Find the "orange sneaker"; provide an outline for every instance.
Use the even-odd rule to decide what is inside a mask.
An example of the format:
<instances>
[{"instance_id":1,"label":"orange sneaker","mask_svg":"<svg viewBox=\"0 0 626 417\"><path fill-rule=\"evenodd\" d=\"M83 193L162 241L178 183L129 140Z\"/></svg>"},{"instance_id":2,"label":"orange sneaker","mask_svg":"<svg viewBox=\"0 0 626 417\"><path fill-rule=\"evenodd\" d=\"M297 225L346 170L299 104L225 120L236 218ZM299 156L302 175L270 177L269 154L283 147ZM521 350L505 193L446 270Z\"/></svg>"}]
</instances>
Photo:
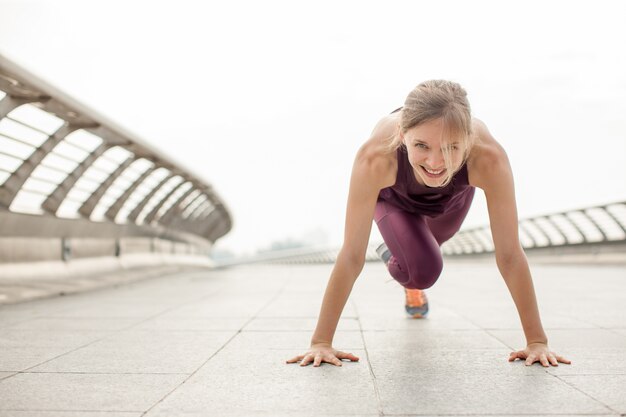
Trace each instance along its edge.
<instances>
[{"instance_id":1,"label":"orange sneaker","mask_svg":"<svg viewBox=\"0 0 626 417\"><path fill-rule=\"evenodd\" d=\"M429 308L428 305L428 300L424 291L419 289L409 289L405 288L405 297L406 295L405 308L406 312L413 318L424 318L427 316Z\"/></svg>"}]
</instances>

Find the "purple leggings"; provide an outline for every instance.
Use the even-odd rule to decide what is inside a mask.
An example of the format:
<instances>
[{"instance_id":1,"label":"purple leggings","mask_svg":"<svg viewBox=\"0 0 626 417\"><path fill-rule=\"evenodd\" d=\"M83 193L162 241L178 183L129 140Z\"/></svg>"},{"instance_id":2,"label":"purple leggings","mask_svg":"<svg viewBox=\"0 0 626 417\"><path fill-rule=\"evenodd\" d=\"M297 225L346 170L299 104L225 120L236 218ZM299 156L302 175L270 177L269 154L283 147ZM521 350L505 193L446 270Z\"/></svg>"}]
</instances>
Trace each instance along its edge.
<instances>
[{"instance_id":1,"label":"purple leggings","mask_svg":"<svg viewBox=\"0 0 626 417\"><path fill-rule=\"evenodd\" d=\"M452 237L459 229L469 210L474 194L473 186L466 193L464 200L460 206L446 213L433 218L424 215L407 212L383 200L379 200L376 204L374 219L391 254L387 266L390 273L403 287L410 289L423 289L431 287L440 276L443 266L442 254L439 246Z\"/></svg>"}]
</instances>

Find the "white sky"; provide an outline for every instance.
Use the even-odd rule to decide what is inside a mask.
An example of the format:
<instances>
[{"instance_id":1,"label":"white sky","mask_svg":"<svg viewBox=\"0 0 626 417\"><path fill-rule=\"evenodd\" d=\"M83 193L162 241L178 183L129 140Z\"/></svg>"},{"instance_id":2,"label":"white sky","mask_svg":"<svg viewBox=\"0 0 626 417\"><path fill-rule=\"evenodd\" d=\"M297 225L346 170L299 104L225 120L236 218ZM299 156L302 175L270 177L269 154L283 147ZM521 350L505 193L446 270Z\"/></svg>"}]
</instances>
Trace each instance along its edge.
<instances>
[{"instance_id":1,"label":"white sky","mask_svg":"<svg viewBox=\"0 0 626 417\"><path fill-rule=\"evenodd\" d=\"M327 236L328 244L341 244L348 186L354 154L380 117L401 105L409 91L424 79L443 78L457 81L467 89L474 116L483 120L506 149L514 169L519 217L626 200L626 2L620 1L339 1L134 1L0 0L0 52L124 127L211 182L233 212L234 229L216 245L238 253L251 252L278 239ZM484 198L480 191L464 226L488 224ZM375 224L372 240L380 240Z\"/></svg>"}]
</instances>

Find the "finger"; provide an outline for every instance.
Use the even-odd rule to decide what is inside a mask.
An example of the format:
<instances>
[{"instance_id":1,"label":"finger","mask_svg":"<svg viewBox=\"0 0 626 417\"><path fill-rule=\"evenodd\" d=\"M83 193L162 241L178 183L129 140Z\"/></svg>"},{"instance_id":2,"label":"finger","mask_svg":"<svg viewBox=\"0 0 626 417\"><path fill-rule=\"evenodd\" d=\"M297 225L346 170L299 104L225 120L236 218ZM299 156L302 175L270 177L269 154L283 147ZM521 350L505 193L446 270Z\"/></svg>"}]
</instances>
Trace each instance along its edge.
<instances>
[{"instance_id":1,"label":"finger","mask_svg":"<svg viewBox=\"0 0 626 417\"><path fill-rule=\"evenodd\" d=\"M337 366L342 366L342 364L341 360L340 360L336 358L332 358L328 361Z\"/></svg>"},{"instance_id":2,"label":"finger","mask_svg":"<svg viewBox=\"0 0 626 417\"><path fill-rule=\"evenodd\" d=\"M547 367L549 367L549 363L547 358L545 354L541 354L539 358L539 360L542 366Z\"/></svg>"},{"instance_id":3,"label":"finger","mask_svg":"<svg viewBox=\"0 0 626 417\"><path fill-rule=\"evenodd\" d=\"M312 359L312 355L308 354L309 355L304 356L300 364L300 366L304 366L308 365L311 361Z\"/></svg>"},{"instance_id":4,"label":"finger","mask_svg":"<svg viewBox=\"0 0 626 417\"><path fill-rule=\"evenodd\" d=\"M319 354L315 356L314 362L313 366L315 367L319 367L322 361L322 356Z\"/></svg>"},{"instance_id":5,"label":"finger","mask_svg":"<svg viewBox=\"0 0 626 417\"><path fill-rule=\"evenodd\" d=\"M558 362L554 355L555 354L550 353L548 356L549 361L552 366L558 366Z\"/></svg>"},{"instance_id":6,"label":"finger","mask_svg":"<svg viewBox=\"0 0 626 417\"><path fill-rule=\"evenodd\" d=\"M535 356L531 355L529 355L526 360L525 365L528 366L532 365L538 359Z\"/></svg>"},{"instance_id":7,"label":"finger","mask_svg":"<svg viewBox=\"0 0 626 417\"><path fill-rule=\"evenodd\" d=\"M352 361L358 361L359 359L359 358L351 353L341 352L343 351L337 351L336 353L336 357L342 359L348 359Z\"/></svg>"},{"instance_id":8,"label":"finger","mask_svg":"<svg viewBox=\"0 0 626 417\"><path fill-rule=\"evenodd\" d=\"M303 358L303 355L299 355L295 357L287 360L286 363L292 363L297 362Z\"/></svg>"},{"instance_id":9,"label":"finger","mask_svg":"<svg viewBox=\"0 0 626 417\"><path fill-rule=\"evenodd\" d=\"M556 354L556 358L558 361L559 362L567 364L571 364L571 361L561 356L557 355Z\"/></svg>"},{"instance_id":10,"label":"finger","mask_svg":"<svg viewBox=\"0 0 626 417\"><path fill-rule=\"evenodd\" d=\"M515 352L511 352L509 359L509 361L513 361L518 358L522 360L525 359L525 355L523 351L519 351Z\"/></svg>"}]
</instances>

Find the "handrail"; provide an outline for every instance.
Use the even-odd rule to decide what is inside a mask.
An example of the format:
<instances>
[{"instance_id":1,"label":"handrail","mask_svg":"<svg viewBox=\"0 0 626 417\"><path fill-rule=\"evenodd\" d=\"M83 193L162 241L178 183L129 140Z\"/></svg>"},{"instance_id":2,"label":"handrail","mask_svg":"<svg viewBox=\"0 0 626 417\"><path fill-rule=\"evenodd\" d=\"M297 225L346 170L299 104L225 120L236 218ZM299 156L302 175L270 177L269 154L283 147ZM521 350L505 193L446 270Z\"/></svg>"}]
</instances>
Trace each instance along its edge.
<instances>
[{"instance_id":1,"label":"handrail","mask_svg":"<svg viewBox=\"0 0 626 417\"><path fill-rule=\"evenodd\" d=\"M180 163L106 117L74 99L4 56L0 55L0 225L0 238L39 237L64 239L74 237L106 238L149 237L181 242L208 250L216 240L232 229L232 217L224 201L210 184ZM198 201L202 202L202 216L183 216L195 201L194 212ZM147 221L137 223L139 211L148 210ZM170 190L167 179L183 179ZM52 167L45 161L54 157L56 162ZM183 184L190 188L174 193Z\"/></svg>"},{"instance_id":2,"label":"handrail","mask_svg":"<svg viewBox=\"0 0 626 417\"><path fill-rule=\"evenodd\" d=\"M519 220L521 243L525 250L530 252L553 249L555 254L566 253L573 248L583 252L593 252L599 248L615 248L622 251L626 248L626 202L617 202L588 208L559 212ZM248 257L223 261L222 266L251 263L308 264L335 262L340 249L322 246L271 251ZM462 230L441 246L442 253L448 257L463 256L474 256L494 253L494 247L489 225ZM380 260L375 251L376 244L370 244L366 251L366 261L376 261ZM538 235L543 238L544 244L539 243ZM575 238L573 232L578 233L579 239ZM557 240L555 232L560 234ZM551 232L546 231L550 228Z\"/></svg>"}]
</instances>

